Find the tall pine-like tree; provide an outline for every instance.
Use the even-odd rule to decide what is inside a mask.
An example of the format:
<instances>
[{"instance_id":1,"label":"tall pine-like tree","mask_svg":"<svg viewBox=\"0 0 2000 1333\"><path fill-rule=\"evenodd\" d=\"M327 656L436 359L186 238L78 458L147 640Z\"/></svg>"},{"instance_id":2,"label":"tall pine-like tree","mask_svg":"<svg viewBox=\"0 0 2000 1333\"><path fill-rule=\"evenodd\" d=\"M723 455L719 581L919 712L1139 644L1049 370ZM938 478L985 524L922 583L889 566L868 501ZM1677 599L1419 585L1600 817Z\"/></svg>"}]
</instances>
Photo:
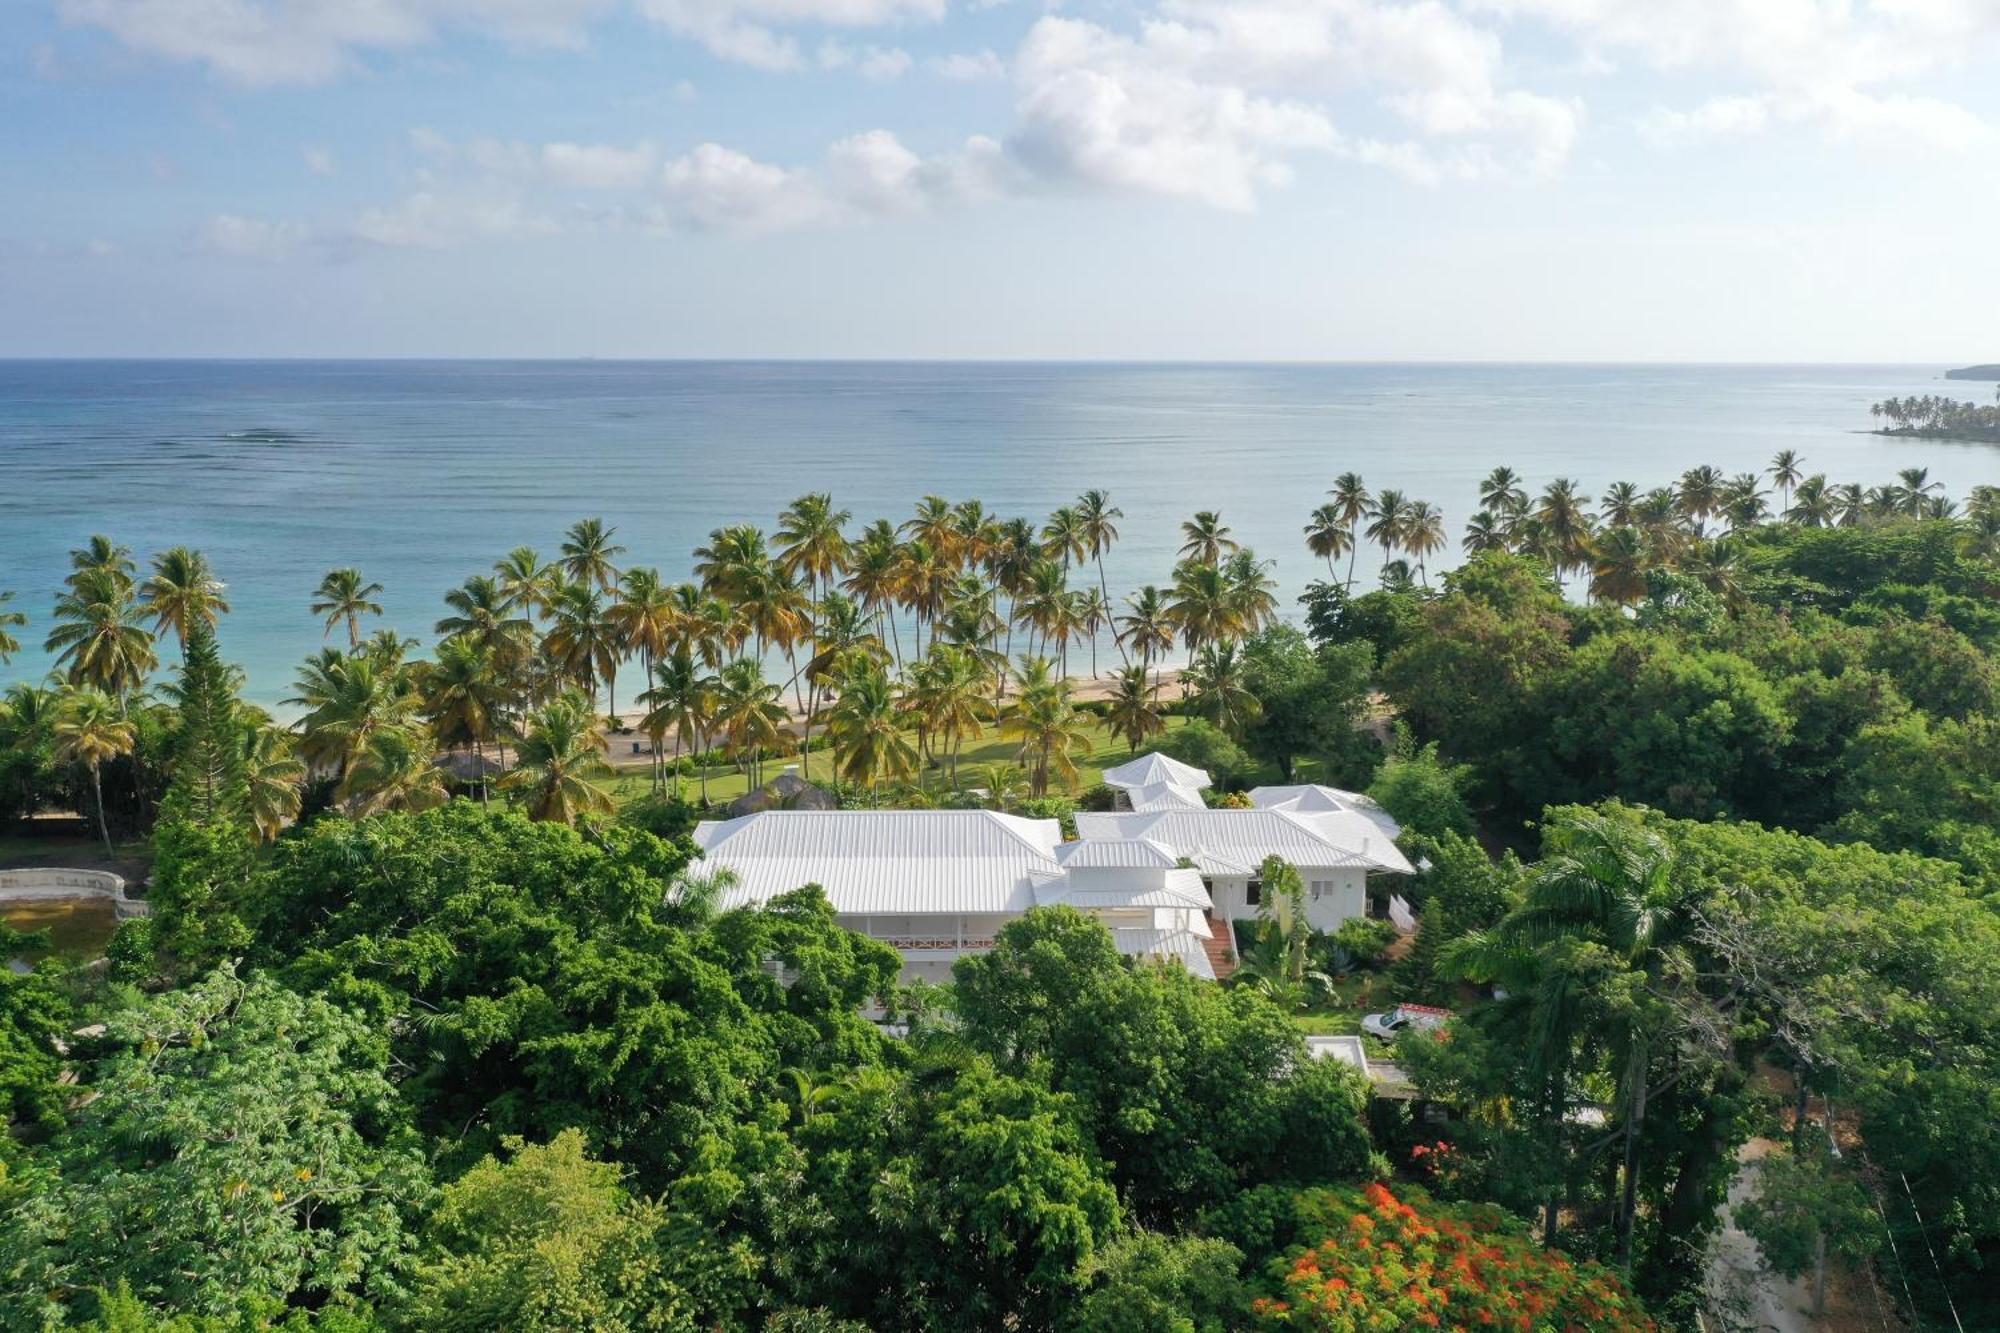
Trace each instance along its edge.
<instances>
[{"instance_id":1,"label":"tall pine-like tree","mask_svg":"<svg viewBox=\"0 0 2000 1333\"><path fill-rule=\"evenodd\" d=\"M203 824L246 825L249 817L249 792L243 759L241 710L236 694L239 673L222 661L213 627L198 622L189 628L185 661L178 681L171 691L180 717L172 777L162 810L162 820L177 819Z\"/></svg>"}]
</instances>

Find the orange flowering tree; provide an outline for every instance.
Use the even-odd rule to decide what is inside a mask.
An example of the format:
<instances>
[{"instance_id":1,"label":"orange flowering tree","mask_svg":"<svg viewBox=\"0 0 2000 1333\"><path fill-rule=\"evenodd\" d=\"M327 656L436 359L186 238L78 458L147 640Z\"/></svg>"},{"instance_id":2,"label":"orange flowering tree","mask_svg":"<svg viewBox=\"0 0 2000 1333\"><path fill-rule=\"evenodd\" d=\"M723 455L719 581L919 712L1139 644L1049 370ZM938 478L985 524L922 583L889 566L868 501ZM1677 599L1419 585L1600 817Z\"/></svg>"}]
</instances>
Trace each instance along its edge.
<instances>
[{"instance_id":1,"label":"orange flowering tree","mask_svg":"<svg viewBox=\"0 0 2000 1333\"><path fill-rule=\"evenodd\" d=\"M1578 1262L1507 1228L1502 1212L1487 1206L1441 1205L1414 1187L1401 1187L1401 1198L1380 1184L1315 1191L1300 1207L1329 1223L1323 1239L1297 1247L1271 1265L1282 1294L1260 1298L1252 1306L1261 1328L1307 1329L1319 1333L1387 1333L1391 1330L1497 1330L1509 1333L1630 1333L1657 1328L1617 1277L1599 1265Z\"/></svg>"}]
</instances>

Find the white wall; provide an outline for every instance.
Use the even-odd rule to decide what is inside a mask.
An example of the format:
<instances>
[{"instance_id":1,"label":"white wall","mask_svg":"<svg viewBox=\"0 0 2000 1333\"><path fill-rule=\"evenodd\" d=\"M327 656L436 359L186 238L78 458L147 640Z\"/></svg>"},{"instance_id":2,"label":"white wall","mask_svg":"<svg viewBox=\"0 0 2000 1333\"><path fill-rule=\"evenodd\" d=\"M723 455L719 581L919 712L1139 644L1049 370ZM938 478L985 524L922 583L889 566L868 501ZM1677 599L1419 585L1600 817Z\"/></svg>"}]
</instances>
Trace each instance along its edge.
<instances>
[{"instance_id":1,"label":"white wall","mask_svg":"<svg viewBox=\"0 0 2000 1333\"><path fill-rule=\"evenodd\" d=\"M1299 872L1307 887L1306 918L1316 930L1330 934L1347 920L1366 914L1366 871L1353 867L1330 868L1299 867ZM1247 877L1219 877L1212 880L1211 895L1215 904L1215 916L1220 920L1253 920L1259 915L1258 908L1247 903ZM1311 889L1316 881L1326 886L1316 899Z\"/></svg>"}]
</instances>

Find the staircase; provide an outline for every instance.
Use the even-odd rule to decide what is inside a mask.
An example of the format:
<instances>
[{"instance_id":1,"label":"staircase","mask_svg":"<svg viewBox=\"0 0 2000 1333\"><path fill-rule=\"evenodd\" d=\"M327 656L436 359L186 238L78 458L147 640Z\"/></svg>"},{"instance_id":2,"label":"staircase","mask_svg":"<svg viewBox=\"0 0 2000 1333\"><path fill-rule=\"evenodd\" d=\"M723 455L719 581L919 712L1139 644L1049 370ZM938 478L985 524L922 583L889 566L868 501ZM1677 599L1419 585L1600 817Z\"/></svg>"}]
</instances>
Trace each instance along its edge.
<instances>
[{"instance_id":1,"label":"staircase","mask_svg":"<svg viewBox=\"0 0 2000 1333\"><path fill-rule=\"evenodd\" d=\"M1206 913L1205 918L1212 934L1202 942L1206 955L1218 981L1225 979L1236 970L1236 960L1231 941L1231 932L1227 922L1218 922L1211 913Z\"/></svg>"}]
</instances>

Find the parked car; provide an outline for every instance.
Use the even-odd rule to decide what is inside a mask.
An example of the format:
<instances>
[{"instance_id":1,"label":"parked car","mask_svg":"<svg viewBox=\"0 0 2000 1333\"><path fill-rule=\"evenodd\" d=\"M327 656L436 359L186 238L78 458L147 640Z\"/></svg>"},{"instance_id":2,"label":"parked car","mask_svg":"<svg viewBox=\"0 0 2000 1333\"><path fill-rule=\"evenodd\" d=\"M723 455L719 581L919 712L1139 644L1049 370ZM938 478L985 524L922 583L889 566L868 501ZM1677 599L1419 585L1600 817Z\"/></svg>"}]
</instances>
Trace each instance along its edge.
<instances>
[{"instance_id":1,"label":"parked car","mask_svg":"<svg viewBox=\"0 0 2000 1333\"><path fill-rule=\"evenodd\" d=\"M1360 1025L1363 1032L1385 1042L1392 1042L1404 1032L1415 1029L1431 1029L1439 1027L1453 1017L1452 1011L1437 1007L1404 1003L1385 1013L1374 1013L1364 1016Z\"/></svg>"}]
</instances>

